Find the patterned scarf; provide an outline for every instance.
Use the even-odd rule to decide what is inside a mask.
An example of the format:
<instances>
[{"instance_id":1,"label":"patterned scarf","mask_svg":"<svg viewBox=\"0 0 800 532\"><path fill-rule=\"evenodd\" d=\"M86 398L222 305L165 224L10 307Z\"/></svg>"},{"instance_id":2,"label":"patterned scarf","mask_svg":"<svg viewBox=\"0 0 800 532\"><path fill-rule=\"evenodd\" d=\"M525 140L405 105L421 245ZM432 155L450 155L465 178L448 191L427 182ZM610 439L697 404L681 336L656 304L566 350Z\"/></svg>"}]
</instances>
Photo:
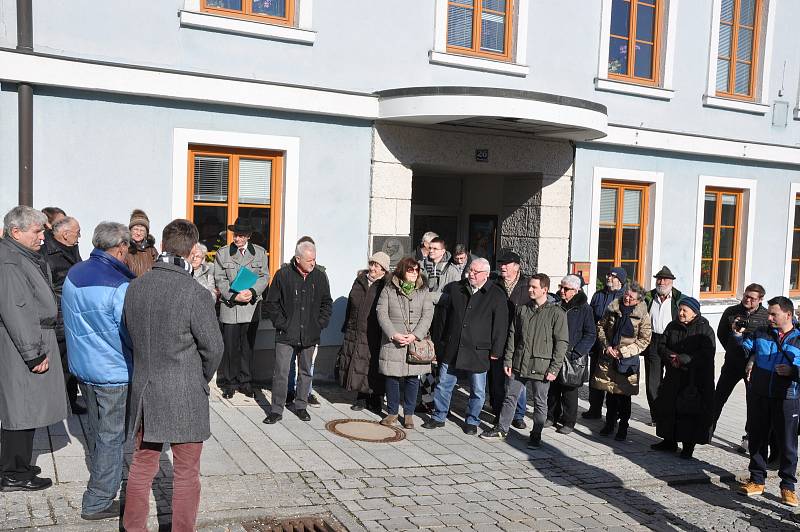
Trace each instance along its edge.
<instances>
[{"instance_id":1,"label":"patterned scarf","mask_svg":"<svg viewBox=\"0 0 800 532\"><path fill-rule=\"evenodd\" d=\"M157 257L156 262L161 262L178 266L182 268L186 271L191 274L193 273L193 269L190 263L182 257L167 252L163 252Z\"/></svg>"}]
</instances>

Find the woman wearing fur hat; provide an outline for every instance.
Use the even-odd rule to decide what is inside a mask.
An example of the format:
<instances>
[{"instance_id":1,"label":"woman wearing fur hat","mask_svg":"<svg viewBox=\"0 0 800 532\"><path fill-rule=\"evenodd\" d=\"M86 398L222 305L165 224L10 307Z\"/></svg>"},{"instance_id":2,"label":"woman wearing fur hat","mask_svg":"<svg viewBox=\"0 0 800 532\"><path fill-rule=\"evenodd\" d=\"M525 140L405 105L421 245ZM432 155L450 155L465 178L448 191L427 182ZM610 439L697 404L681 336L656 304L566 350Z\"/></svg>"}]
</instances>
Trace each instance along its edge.
<instances>
[{"instance_id":1,"label":"woman wearing fur hat","mask_svg":"<svg viewBox=\"0 0 800 532\"><path fill-rule=\"evenodd\" d=\"M349 294L343 328L344 340L337 361L339 382L346 390L359 392L351 409L357 411L367 408L376 413L381 413L384 388L384 378L379 372L378 364L382 335L376 312L378 299L389 277L390 256L383 252L377 252L370 257L367 270L359 271Z\"/></svg>"},{"instance_id":2,"label":"woman wearing fur hat","mask_svg":"<svg viewBox=\"0 0 800 532\"><path fill-rule=\"evenodd\" d=\"M155 247L155 238L149 233L150 229L150 224L149 219L145 212L139 209L134 209L131 214L129 226L131 233L131 241L125 263L132 272L138 277L150 270L155 261L158 256L158 251Z\"/></svg>"}]
</instances>

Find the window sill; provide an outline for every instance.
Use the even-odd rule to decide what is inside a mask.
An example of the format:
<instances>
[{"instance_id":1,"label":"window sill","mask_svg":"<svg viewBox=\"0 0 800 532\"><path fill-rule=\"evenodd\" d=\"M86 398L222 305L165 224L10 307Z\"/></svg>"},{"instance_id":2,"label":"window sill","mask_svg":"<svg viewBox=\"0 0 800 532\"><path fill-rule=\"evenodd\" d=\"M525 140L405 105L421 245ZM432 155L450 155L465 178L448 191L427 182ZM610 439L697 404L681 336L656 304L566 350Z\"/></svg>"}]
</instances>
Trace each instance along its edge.
<instances>
[{"instance_id":1,"label":"window sill","mask_svg":"<svg viewBox=\"0 0 800 532\"><path fill-rule=\"evenodd\" d=\"M179 13L181 27L195 28L260 38L278 40L288 42L313 45L316 38L316 32L308 30L251 21L216 15L182 10Z\"/></svg>"},{"instance_id":2,"label":"window sill","mask_svg":"<svg viewBox=\"0 0 800 532\"><path fill-rule=\"evenodd\" d=\"M659 87L635 84L604 78L595 78L595 85L596 90L632 95L655 99L668 101L672 99L674 95L674 90Z\"/></svg>"},{"instance_id":3,"label":"window sill","mask_svg":"<svg viewBox=\"0 0 800 532\"><path fill-rule=\"evenodd\" d=\"M793 116L794 120L800 120L800 107L796 107L793 112Z\"/></svg>"},{"instance_id":4,"label":"window sill","mask_svg":"<svg viewBox=\"0 0 800 532\"><path fill-rule=\"evenodd\" d=\"M715 96L703 95L703 105L707 107L730 110L760 115L766 115L770 108L769 105L752 102L721 98Z\"/></svg>"},{"instance_id":5,"label":"window sill","mask_svg":"<svg viewBox=\"0 0 800 532\"><path fill-rule=\"evenodd\" d=\"M498 73L522 77L526 77L530 71L529 66L482 58L465 56L439 52L431 50L429 53L429 63L434 64L443 65L475 70L486 72Z\"/></svg>"}]
</instances>

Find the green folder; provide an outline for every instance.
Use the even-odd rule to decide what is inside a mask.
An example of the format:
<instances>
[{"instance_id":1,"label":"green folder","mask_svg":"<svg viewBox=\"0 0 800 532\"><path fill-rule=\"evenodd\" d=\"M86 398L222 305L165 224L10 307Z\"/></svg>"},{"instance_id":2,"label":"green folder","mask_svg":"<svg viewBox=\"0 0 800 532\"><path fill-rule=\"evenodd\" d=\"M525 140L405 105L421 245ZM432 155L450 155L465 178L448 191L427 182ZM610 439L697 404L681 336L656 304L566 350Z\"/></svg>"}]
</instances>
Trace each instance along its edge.
<instances>
[{"instance_id":1,"label":"green folder","mask_svg":"<svg viewBox=\"0 0 800 532\"><path fill-rule=\"evenodd\" d=\"M245 266L241 266L235 278L230 286L231 291L239 293L253 287L259 277Z\"/></svg>"}]
</instances>

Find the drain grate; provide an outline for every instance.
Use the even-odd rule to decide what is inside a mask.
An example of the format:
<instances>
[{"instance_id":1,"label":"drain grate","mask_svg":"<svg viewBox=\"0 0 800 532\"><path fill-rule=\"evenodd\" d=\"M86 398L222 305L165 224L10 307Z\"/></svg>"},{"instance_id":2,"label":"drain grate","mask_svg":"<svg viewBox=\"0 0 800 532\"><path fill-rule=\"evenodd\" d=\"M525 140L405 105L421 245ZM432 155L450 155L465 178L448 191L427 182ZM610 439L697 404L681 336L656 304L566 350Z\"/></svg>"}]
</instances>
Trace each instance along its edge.
<instances>
[{"instance_id":1,"label":"drain grate","mask_svg":"<svg viewBox=\"0 0 800 532\"><path fill-rule=\"evenodd\" d=\"M247 522L241 524L242 528L248 532L347 532L347 529L330 516L319 516L313 517L307 516L305 517L296 517L280 519L265 519Z\"/></svg>"},{"instance_id":2,"label":"drain grate","mask_svg":"<svg viewBox=\"0 0 800 532\"><path fill-rule=\"evenodd\" d=\"M343 437L353 440L378 443L393 443L405 439L405 433L397 427L385 426L375 421L362 419L340 419L330 421L325 425L327 430Z\"/></svg>"}]
</instances>

